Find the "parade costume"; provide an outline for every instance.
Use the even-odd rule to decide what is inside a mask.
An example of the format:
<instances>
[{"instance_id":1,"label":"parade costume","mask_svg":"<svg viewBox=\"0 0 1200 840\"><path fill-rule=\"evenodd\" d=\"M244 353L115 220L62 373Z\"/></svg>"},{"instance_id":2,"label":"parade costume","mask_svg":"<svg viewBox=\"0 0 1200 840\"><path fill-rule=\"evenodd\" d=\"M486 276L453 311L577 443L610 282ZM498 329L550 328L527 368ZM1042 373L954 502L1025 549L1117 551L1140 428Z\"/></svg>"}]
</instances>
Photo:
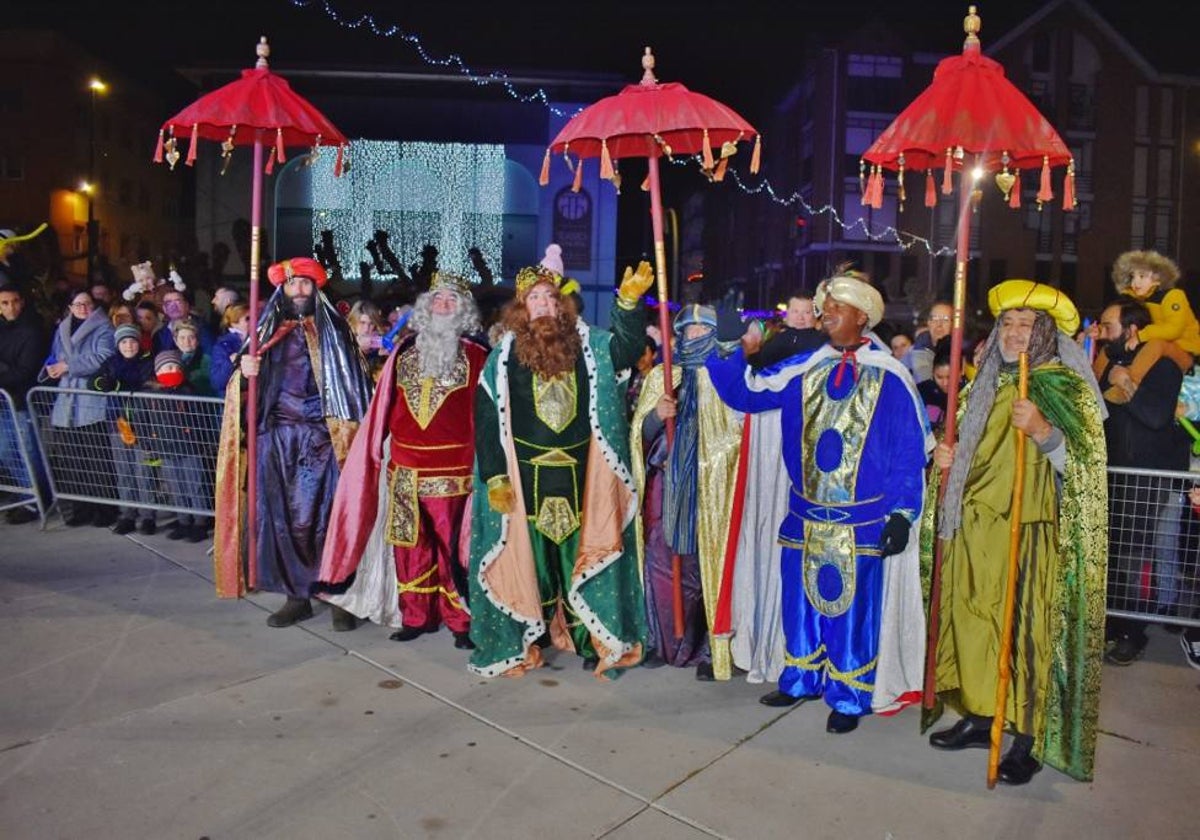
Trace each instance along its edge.
<instances>
[{"instance_id":1,"label":"parade costume","mask_svg":"<svg viewBox=\"0 0 1200 840\"><path fill-rule=\"evenodd\" d=\"M547 632L554 646L596 661L596 676L641 662L645 632L644 603L637 568L635 526L637 498L630 466L625 405L614 371L634 364L645 346L644 317L634 304L619 299L612 312L613 332L595 329L578 319L574 327L583 345L572 370L544 380L519 361L514 332L507 332L487 360L476 400L476 449L470 559L471 640L476 644L469 669L484 676L518 675L543 663L539 641ZM542 268L523 269L517 280L519 306L531 290L549 282L556 290L563 280L559 272ZM511 495L511 509L501 514L489 498L499 487Z\"/></svg>"},{"instance_id":2,"label":"parade costume","mask_svg":"<svg viewBox=\"0 0 1200 840\"><path fill-rule=\"evenodd\" d=\"M1097 722L1105 605L1107 514L1104 435L1097 387L1080 348L1068 337L1079 324L1074 307L1058 290L1022 280L1002 283L988 293L992 311L998 315L1009 309L1034 309L1044 321L1031 338L1028 398L1056 431L1046 443L1026 446L1011 677L1004 713L1005 727L1028 740L1032 757L1083 781L1091 778ZM1012 426L1012 405L1017 396L1017 368L1000 357L998 320L976 380L964 393L958 440L936 528L944 543L935 686L940 699L969 719L994 715L1010 526L1017 432ZM932 735L931 744L944 749L961 748L946 732ZM927 511L925 550L932 552L933 511ZM1039 329L1047 332L1041 351L1033 352ZM1005 776L1005 758L1000 767L1000 780L1018 784ZM1030 765L1023 777L1025 782L1037 766Z\"/></svg>"},{"instance_id":3,"label":"parade costume","mask_svg":"<svg viewBox=\"0 0 1200 840\"><path fill-rule=\"evenodd\" d=\"M435 631L443 622L455 635L469 632L469 615L460 590L466 592L465 557L459 557L459 539L470 489L475 440L474 403L478 379L489 351L482 345L462 335L456 339L457 351L448 375L423 375L417 337L412 333L386 360L368 414L352 445L334 498L329 535L325 543L320 578L323 598L360 617L384 626L411 628L421 632ZM429 294L451 289L459 295L459 307L472 301L465 281L440 272L434 275ZM471 321L477 330L478 320L471 303Z\"/></svg>"},{"instance_id":4,"label":"parade costume","mask_svg":"<svg viewBox=\"0 0 1200 840\"><path fill-rule=\"evenodd\" d=\"M283 289L278 287L266 305L259 324L261 370L258 393L258 464L248 466L258 470L257 526L258 534L258 589L286 593L289 599L307 599L318 572L330 511L339 472L359 422L367 410L372 391L364 363L349 328L321 290L326 274L318 262L302 257L271 266L270 281L281 287L287 272L314 279L314 314L290 318ZM243 563L244 451L241 447L243 376L236 370L227 385L218 456L214 561L218 597L239 597L246 592Z\"/></svg>"},{"instance_id":5,"label":"parade costume","mask_svg":"<svg viewBox=\"0 0 1200 840\"><path fill-rule=\"evenodd\" d=\"M683 309L674 324L679 341L678 365L672 369L677 407L674 447L665 452L665 427L654 411L664 392L663 367L658 364L647 376L631 424L631 450L635 480L645 508L639 520L639 557L646 597L649 647L668 664L683 667L711 662L714 679L728 680L733 672L728 638L712 638L712 626L721 582L742 433L741 416L723 404L713 388L703 361L715 344L715 320L711 309L694 305ZM685 627L683 639L676 639L674 632L672 554L680 555L683 579ZM696 322L709 327L710 335L690 340L682 338L685 327ZM649 466L657 467L646 482ZM648 426L651 437L643 438Z\"/></svg>"},{"instance_id":6,"label":"parade costume","mask_svg":"<svg viewBox=\"0 0 1200 840\"><path fill-rule=\"evenodd\" d=\"M827 344L801 364L789 367L774 377L752 378L740 350L723 361L712 355L707 364L717 391L733 408L751 413L780 408L784 463L791 482L786 518L776 524L781 550L782 619L786 643L785 666L779 680L779 692L791 698L822 696L835 713L855 717L871 713L892 713L919 698L924 629L915 539L900 553L881 560L880 547L887 521L897 514L909 523L919 519L924 488L923 470L931 440L921 404L905 368L889 353L876 348L865 338L856 346L839 349ZM845 301L876 319L875 313L856 300ZM841 277L825 282L839 290Z\"/></svg>"}]
</instances>

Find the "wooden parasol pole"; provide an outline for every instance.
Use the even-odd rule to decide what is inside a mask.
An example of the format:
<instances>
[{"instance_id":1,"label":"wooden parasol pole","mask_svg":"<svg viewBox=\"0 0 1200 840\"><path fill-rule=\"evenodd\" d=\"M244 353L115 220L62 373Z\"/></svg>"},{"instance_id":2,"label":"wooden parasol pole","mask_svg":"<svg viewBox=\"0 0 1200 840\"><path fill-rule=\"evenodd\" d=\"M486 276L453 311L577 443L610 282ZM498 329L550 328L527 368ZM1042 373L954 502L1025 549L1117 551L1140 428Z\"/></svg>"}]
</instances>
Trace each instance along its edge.
<instances>
[{"instance_id":1,"label":"wooden parasol pole","mask_svg":"<svg viewBox=\"0 0 1200 840\"><path fill-rule=\"evenodd\" d=\"M663 362L663 381L664 395L674 397L672 365L671 329L668 302L668 293L659 164L658 158L652 153L648 159L652 225L658 300L659 328L662 336ZM678 554L672 554L672 567L673 611L675 638L682 638L684 630L681 559ZM668 451L673 447L675 422L673 417L665 419Z\"/></svg>"},{"instance_id":2,"label":"wooden parasol pole","mask_svg":"<svg viewBox=\"0 0 1200 840\"><path fill-rule=\"evenodd\" d=\"M964 167L960 174L959 217L958 221L951 340L950 379L948 390L943 442L953 449L956 442L959 386L962 375L962 352L967 272L969 257L973 179ZM933 709L936 702L936 653L940 630L940 606L944 541L935 535L934 561L931 578L929 614L927 625L926 661L921 705L927 710ZM940 477L938 497L939 506L946 489L949 470L943 470Z\"/></svg>"},{"instance_id":3,"label":"wooden parasol pole","mask_svg":"<svg viewBox=\"0 0 1200 840\"><path fill-rule=\"evenodd\" d=\"M1026 435L1023 431L1016 430L1016 464L1010 516L1009 550L1002 630L998 660L998 675L995 705L990 735L987 776L987 787L992 790L996 785L1001 743L1003 733L1008 689L1011 677L1012 634L1014 619L1017 584L1023 490L1025 475L1025 461ZM1026 399L1028 391L1028 355L1023 351L1019 357L1018 399Z\"/></svg>"},{"instance_id":4,"label":"wooden parasol pole","mask_svg":"<svg viewBox=\"0 0 1200 840\"><path fill-rule=\"evenodd\" d=\"M257 463L258 377L249 377L246 410L247 506L246 518L247 526L247 589L252 590L257 589ZM263 147L261 130L256 130L253 159L250 259L249 274L249 300L252 327L250 331L248 352L253 359L258 357L258 321L262 191Z\"/></svg>"}]
</instances>

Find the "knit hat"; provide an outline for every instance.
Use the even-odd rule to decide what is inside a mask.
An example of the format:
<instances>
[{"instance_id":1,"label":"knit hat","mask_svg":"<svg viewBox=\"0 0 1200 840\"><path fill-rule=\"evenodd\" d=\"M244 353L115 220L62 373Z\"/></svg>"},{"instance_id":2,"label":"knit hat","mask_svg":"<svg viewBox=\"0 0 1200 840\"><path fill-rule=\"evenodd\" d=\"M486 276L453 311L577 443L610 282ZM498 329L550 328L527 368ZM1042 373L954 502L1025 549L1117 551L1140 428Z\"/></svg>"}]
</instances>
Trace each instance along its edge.
<instances>
[{"instance_id":1,"label":"knit hat","mask_svg":"<svg viewBox=\"0 0 1200 840\"><path fill-rule=\"evenodd\" d=\"M124 324L116 328L114 339L115 344L119 345L122 340L131 338L140 342L141 338L141 333L139 328L131 324Z\"/></svg>"},{"instance_id":2,"label":"knit hat","mask_svg":"<svg viewBox=\"0 0 1200 840\"><path fill-rule=\"evenodd\" d=\"M537 266L528 266L521 269L517 274L515 283L518 295L522 297L534 286L540 283L549 283L557 289L561 287L564 279L562 275L563 271L562 251L560 246L552 242L546 249L544 257Z\"/></svg>"},{"instance_id":3,"label":"knit hat","mask_svg":"<svg viewBox=\"0 0 1200 840\"><path fill-rule=\"evenodd\" d=\"M160 352L155 356L154 363L154 368L156 374L169 364L174 364L183 367L183 362L181 353L177 350L165 350Z\"/></svg>"}]
</instances>

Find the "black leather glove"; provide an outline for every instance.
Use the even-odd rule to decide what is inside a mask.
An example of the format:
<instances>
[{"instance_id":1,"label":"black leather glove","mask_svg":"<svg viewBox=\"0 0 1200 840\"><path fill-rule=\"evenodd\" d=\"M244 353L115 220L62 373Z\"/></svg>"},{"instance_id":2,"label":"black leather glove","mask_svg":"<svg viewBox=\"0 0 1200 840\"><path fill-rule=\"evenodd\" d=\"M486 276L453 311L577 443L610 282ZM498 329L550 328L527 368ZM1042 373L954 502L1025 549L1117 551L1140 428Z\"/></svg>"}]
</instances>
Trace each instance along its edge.
<instances>
[{"instance_id":1,"label":"black leather glove","mask_svg":"<svg viewBox=\"0 0 1200 840\"><path fill-rule=\"evenodd\" d=\"M724 343L729 342L735 342L741 339L746 332L747 326L742 320L735 308L723 306L717 310L717 320L716 335L717 341Z\"/></svg>"},{"instance_id":2,"label":"black leather glove","mask_svg":"<svg viewBox=\"0 0 1200 840\"><path fill-rule=\"evenodd\" d=\"M910 524L906 518L898 513L892 513L884 526L879 547L881 558L885 558L902 552L907 546L910 530Z\"/></svg>"}]
</instances>

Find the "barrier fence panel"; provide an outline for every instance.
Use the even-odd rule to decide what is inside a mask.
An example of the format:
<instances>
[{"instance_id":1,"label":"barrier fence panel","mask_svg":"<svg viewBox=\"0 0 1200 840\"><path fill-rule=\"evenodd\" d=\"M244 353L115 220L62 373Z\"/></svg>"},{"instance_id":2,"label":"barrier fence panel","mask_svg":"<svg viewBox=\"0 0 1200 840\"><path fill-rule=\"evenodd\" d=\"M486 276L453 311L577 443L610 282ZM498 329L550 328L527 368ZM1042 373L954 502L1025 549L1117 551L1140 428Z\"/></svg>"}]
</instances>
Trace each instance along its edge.
<instances>
[{"instance_id":1,"label":"barrier fence panel","mask_svg":"<svg viewBox=\"0 0 1200 840\"><path fill-rule=\"evenodd\" d=\"M213 515L213 487L223 402L217 398L150 392L97 393L93 391L39 386L28 393L28 405L34 419L38 442L56 498L118 506L122 517L153 520L155 511L171 511L189 518Z\"/></svg>"},{"instance_id":2,"label":"barrier fence panel","mask_svg":"<svg viewBox=\"0 0 1200 840\"><path fill-rule=\"evenodd\" d=\"M1110 615L1190 626L1200 626L1200 572L1197 560L1200 549L1200 517L1193 512L1188 490L1200 486L1200 473L1141 470L1111 467L1108 471L1109 509L1109 560L1107 607Z\"/></svg>"},{"instance_id":3,"label":"barrier fence panel","mask_svg":"<svg viewBox=\"0 0 1200 840\"><path fill-rule=\"evenodd\" d=\"M0 389L0 511L7 510L31 504L37 507L40 518L44 521L45 515L44 503L37 490L36 483L37 449L27 414L16 409L14 400L7 391Z\"/></svg>"}]
</instances>

